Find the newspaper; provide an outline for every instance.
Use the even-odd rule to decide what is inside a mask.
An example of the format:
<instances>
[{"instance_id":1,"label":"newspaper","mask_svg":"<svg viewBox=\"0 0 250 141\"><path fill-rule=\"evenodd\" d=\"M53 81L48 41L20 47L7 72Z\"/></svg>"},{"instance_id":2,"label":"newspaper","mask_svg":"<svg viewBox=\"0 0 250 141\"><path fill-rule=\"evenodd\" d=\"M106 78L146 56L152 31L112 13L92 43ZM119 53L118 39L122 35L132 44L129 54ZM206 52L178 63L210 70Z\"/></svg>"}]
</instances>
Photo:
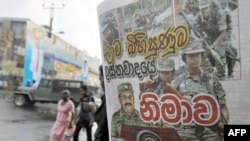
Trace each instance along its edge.
<instances>
[{"instance_id":1,"label":"newspaper","mask_svg":"<svg viewBox=\"0 0 250 141\"><path fill-rule=\"evenodd\" d=\"M140 0L118 1L106 0L98 6L98 13L100 34L102 55L102 61L104 72L109 129L112 140L140 141L149 139L158 141L169 140L175 141L180 140L223 140L224 125L233 124L248 124L250 117L248 109L248 85L250 80L249 67L249 60L247 56L249 52L248 43L249 45L249 25L250 19L245 12L248 11L249 1L227 0Z\"/></svg>"}]
</instances>

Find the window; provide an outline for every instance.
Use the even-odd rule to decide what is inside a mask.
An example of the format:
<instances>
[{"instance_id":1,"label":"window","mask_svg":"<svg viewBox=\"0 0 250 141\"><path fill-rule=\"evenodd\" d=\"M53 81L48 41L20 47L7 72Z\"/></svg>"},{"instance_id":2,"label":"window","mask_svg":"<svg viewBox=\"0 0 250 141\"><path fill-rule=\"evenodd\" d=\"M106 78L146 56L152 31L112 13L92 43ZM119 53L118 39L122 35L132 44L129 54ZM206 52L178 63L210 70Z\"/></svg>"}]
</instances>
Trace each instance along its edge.
<instances>
[{"instance_id":1,"label":"window","mask_svg":"<svg viewBox=\"0 0 250 141\"><path fill-rule=\"evenodd\" d=\"M75 82L70 82L69 87L71 88L75 88L76 86Z\"/></svg>"},{"instance_id":2,"label":"window","mask_svg":"<svg viewBox=\"0 0 250 141\"><path fill-rule=\"evenodd\" d=\"M80 88L81 84L80 82L70 82L69 87L72 88Z\"/></svg>"},{"instance_id":3,"label":"window","mask_svg":"<svg viewBox=\"0 0 250 141\"><path fill-rule=\"evenodd\" d=\"M63 81L59 81L58 83L58 87L65 87L65 83Z\"/></svg>"},{"instance_id":4,"label":"window","mask_svg":"<svg viewBox=\"0 0 250 141\"><path fill-rule=\"evenodd\" d=\"M21 39L23 32L24 34L25 28L25 22L12 22L12 30L14 34L13 33L14 37L14 38L19 39Z\"/></svg>"},{"instance_id":5,"label":"window","mask_svg":"<svg viewBox=\"0 0 250 141\"><path fill-rule=\"evenodd\" d=\"M39 87L47 87L49 82L48 80L42 80L39 85Z\"/></svg>"},{"instance_id":6,"label":"window","mask_svg":"<svg viewBox=\"0 0 250 141\"><path fill-rule=\"evenodd\" d=\"M69 83L71 82L65 82L65 87L69 87Z\"/></svg>"}]
</instances>

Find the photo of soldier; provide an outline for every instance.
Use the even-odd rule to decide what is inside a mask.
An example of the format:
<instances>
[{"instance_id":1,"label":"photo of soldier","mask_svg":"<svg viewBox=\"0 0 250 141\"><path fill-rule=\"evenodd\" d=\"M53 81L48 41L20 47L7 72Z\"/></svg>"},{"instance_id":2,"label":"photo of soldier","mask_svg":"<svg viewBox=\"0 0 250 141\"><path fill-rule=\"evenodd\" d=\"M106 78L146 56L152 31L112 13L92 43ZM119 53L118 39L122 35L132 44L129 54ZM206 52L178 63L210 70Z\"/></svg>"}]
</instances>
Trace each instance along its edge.
<instances>
[{"instance_id":1,"label":"photo of soldier","mask_svg":"<svg viewBox=\"0 0 250 141\"><path fill-rule=\"evenodd\" d=\"M226 13L220 6L216 6L215 2L211 2L211 0L199 0L199 7L200 11L197 15L195 21L195 25L200 33L204 33L205 34L204 38L208 44L209 46L208 48L215 50L216 54L217 52L220 58L221 62L216 61L211 55L207 55L212 65L216 68L217 72L217 76L221 79L219 80L225 80L226 67L226 63L228 65L227 68L227 74L228 78L230 78L234 77L233 75L235 63L238 54L236 49L232 46L231 33L232 28L231 23Z\"/></svg>"},{"instance_id":2,"label":"photo of soldier","mask_svg":"<svg viewBox=\"0 0 250 141\"><path fill-rule=\"evenodd\" d=\"M236 35L233 35L232 17L231 12L237 8L238 7L231 8L229 7L229 3L233 3L232 5L238 4L237 3L232 1L233 0L219 0L221 9L224 11L225 11L226 15L226 19L228 27L228 33L231 38L232 38ZM240 61L240 60L236 58L238 56L238 52L234 45L232 44L229 46L231 50L235 55L235 58L229 57L227 56L230 56L229 52L226 52L227 55L226 60L227 64L228 74L232 74L228 77L233 77L232 73L233 73L234 70L233 69L235 66L236 61Z\"/></svg>"},{"instance_id":3,"label":"photo of soldier","mask_svg":"<svg viewBox=\"0 0 250 141\"><path fill-rule=\"evenodd\" d=\"M104 46L108 44L108 45L112 45L112 43L114 40L119 38L119 33L117 27L117 22L113 14L111 13L107 14L104 18L104 19L102 23L102 32L104 40L103 39L104 45Z\"/></svg>"},{"instance_id":4,"label":"photo of soldier","mask_svg":"<svg viewBox=\"0 0 250 141\"><path fill-rule=\"evenodd\" d=\"M122 83L117 86L118 96L119 102L121 106L121 108L113 114L112 119L112 129L111 131L112 137L118 137L120 136L120 132L123 124L129 125L142 126L149 126L149 124L142 121L140 117L139 112L135 107L134 91L133 90L132 84L128 82L124 83Z\"/></svg>"},{"instance_id":5,"label":"photo of soldier","mask_svg":"<svg viewBox=\"0 0 250 141\"><path fill-rule=\"evenodd\" d=\"M136 9L134 13L134 32L141 31L147 31L151 29L152 27L152 25L151 18L152 20L155 15L146 15L148 14L142 15L142 13L141 9Z\"/></svg>"},{"instance_id":6,"label":"photo of soldier","mask_svg":"<svg viewBox=\"0 0 250 141\"><path fill-rule=\"evenodd\" d=\"M191 102L193 97L199 94L207 94L214 97L217 102L218 102L220 110L220 116L217 122L213 125L207 126L201 125L195 122L194 121L190 123L185 125L181 124L177 129L178 134L182 137L184 141L223 141L223 137L220 135L223 134L223 126L228 123L229 119L229 114L228 109L226 103L226 94L219 80L216 75L212 75L203 71L203 70L200 66L202 57L205 51L202 47L202 43L201 40L193 40L191 39L186 47L181 54L182 60L186 65L187 69L184 73L181 74L172 81L171 85L177 89L184 99ZM203 114L200 116L210 116L212 109L209 113Z\"/></svg>"},{"instance_id":7,"label":"photo of soldier","mask_svg":"<svg viewBox=\"0 0 250 141\"><path fill-rule=\"evenodd\" d=\"M125 19L124 23L131 22L133 32L145 32L147 33L147 37L149 37L157 35L167 28L169 26L174 24L173 19L172 10L171 5L172 7L172 2L171 0L163 1L154 1L142 0L137 3L135 3L124 7L123 12Z\"/></svg>"},{"instance_id":8,"label":"photo of soldier","mask_svg":"<svg viewBox=\"0 0 250 141\"><path fill-rule=\"evenodd\" d=\"M173 79L175 71L175 66L174 59L166 58L158 58L157 63L157 68L158 74L156 75L150 75L150 79L145 82L140 84L140 90L141 90L139 98L141 97L141 93L142 94L145 92L150 92L155 93L160 97L165 94L170 93L172 93L172 91L169 85ZM170 128L174 129L174 126L170 124L165 123L162 121L157 122L159 123L155 123L156 128L157 127Z\"/></svg>"},{"instance_id":9,"label":"photo of soldier","mask_svg":"<svg viewBox=\"0 0 250 141\"><path fill-rule=\"evenodd\" d=\"M157 66L158 74L154 75L156 76L150 75L151 79L150 79L141 87L145 87L141 89L141 93L146 92L151 92L155 93L159 95L159 98L162 94L166 93L166 88L168 83L169 85L173 78L175 70L175 64L173 59L165 58L159 58L157 61Z\"/></svg>"}]
</instances>

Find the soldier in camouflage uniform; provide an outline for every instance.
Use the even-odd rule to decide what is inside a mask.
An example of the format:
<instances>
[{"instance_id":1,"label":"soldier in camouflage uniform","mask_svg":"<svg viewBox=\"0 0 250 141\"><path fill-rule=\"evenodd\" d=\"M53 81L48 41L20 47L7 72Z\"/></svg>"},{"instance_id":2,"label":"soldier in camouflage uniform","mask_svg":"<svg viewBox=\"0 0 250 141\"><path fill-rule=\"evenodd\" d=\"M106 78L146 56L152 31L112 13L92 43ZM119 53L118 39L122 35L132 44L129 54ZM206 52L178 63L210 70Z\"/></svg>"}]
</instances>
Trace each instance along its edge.
<instances>
[{"instance_id":1,"label":"soldier in camouflage uniform","mask_svg":"<svg viewBox=\"0 0 250 141\"><path fill-rule=\"evenodd\" d=\"M230 3L233 1L230 0L219 0L220 4L221 7L224 12L225 10L227 23L228 29L228 34L230 37L233 36L232 33L232 28L233 30L232 24L232 20L231 11L232 11L230 7ZM227 67L228 71L228 75L229 77L233 77L232 72L233 74L233 69L235 65L237 59L235 58L238 56L238 52L236 48L235 48L232 43L229 47L229 50L230 48L233 54L234 52L234 58L226 57Z\"/></svg>"},{"instance_id":2,"label":"soldier in camouflage uniform","mask_svg":"<svg viewBox=\"0 0 250 141\"><path fill-rule=\"evenodd\" d=\"M141 91L141 95L143 92L151 92L155 93L160 97L165 94L169 92L169 90L167 84L170 84L173 79L175 71L175 64L173 59L165 58L158 58L157 63L157 67L158 73L157 77L149 80L144 85L144 89L142 93ZM157 127L165 127L174 128L174 126L163 122L164 121L160 121L154 125Z\"/></svg>"},{"instance_id":3,"label":"soldier in camouflage uniform","mask_svg":"<svg viewBox=\"0 0 250 141\"><path fill-rule=\"evenodd\" d=\"M117 22L114 16L112 15L114 14L109 13L111 14L106 15L106 16L102 24L102 30L104 41L103 39L104 46L108 44L108 45L112 45L112 43L115 39L119 39L119 33L117 27Z\"/></svg>"},{"instance_id":4,"label":"soldier in camouflage uniform","mask_svg":"<svg viewBox=\"0 0 250 141\"><path fill-rule=\"evenodd\" d=\"M151 29L151 22L149 18L150 17L144 16L143 16L140 9L136 9L134 13L134 23L135 21L134 25L135 23L134 30L135 32L142 31L146 31L150 29Z\"/></svg>"},{"instance_id":5,"label":"soldier in camouflage uniform","mask_svg":"<svg viewBox=\"0 0 250 141\"><path fill-rule=\"evenodd\" d=\"M198 12L199 14L200 9L199 8L199 0L186 0L185 4L184 8L185 6L185 10L184 11L188 14L193 14L195 17ZM219 8L220 4L219 6L218 0L208 0L211 1L211 5L214 7Z\"/></svg>"},{"instance_id":6,"label":"soldier in camouflage uniform","mask_svg":"<svg viewBox=\"0 0 250 141\"><path fill-rule=\"evenodd\" d=\"M150 87L145 90L147 92L153 92L159 95L159 96L165 93L166 85L166 84L171 82L172 81L175 70L175 66L174 61L173 59L164 58L164 59L159 58L157 62L158 77L154 79L153 78L153 82L149 82L147 83L151 83Z\"/></svg>"},{"instance_id":7,"label":"soldier in camouflage uniform","mask_svg":"<svg viewBox=\"0 0 250 141\"><path fill-rule=\"evenodd\" d=\"M187 71L175 78L172 82L172 86L176 88L185 99L191 103L191 99L198 94L207 94L213 96L217 101L220 106L220 111L222 115L216 124L216 127L223 127L223 125L227 123L229 119L229 115L228 110L226 105L225 92L218 78L214 75L208 74L204 72L200 65L202 56L205 51L202 47L202 42L199 40L190 40L187 46L182 53L182 59L185 63L187 67ZM221 141L223 140L220 133L210 126L202 126L196 123L194 121L187 125L180 125L177 130L178 134L182 137L184 141Z\"/></svg>"},{"instance_id":8,"label":"soldier in camouflage uniform","mask_svg":"<svg viewBox=\"0 0 250 141\"><path fill-rule=\"evenodd\" d=\"M196 16L195 24L198 25L200 32L205 32L206 34L206 39L209 44L210 44L210 48L212 48L219 54L221 61L222 59L222 64L219 63L213 60L213 58L209 57L211 64L216 67L217 71L217 74L220 79L224 79L225 75L226 59L226 51L228 51L232 52L232 48L231 33L231 29L230 24L227 20L227 16L226 12L221 9L221 8L213 6L212 5L210 0L199 0L199 7L201 12ZM234 65L231 65L231 68L228 68L228 76L232 78L233 68ZM236 54L234 54L233 53L234 59Z\"/></svg>"},{"instance_id":9,"label":"soldier in camouflage uniform","mask_svg":"<svg viewBox=\"0 0 250 141\"><path fill-rule=\"evenodd\" d=\"M120 132L123 124L133 125L142 126L147 126L148 124L143 122L140 118L139 111L134 108L134 92L131 83L121 83L123 84L119 84L117 88L118 92L118 96L119 102L121 105L121 109L120 109L113 114L112 121L112 136L114 137L118 137L120 136Z\"/></svg>"}]
</instances>

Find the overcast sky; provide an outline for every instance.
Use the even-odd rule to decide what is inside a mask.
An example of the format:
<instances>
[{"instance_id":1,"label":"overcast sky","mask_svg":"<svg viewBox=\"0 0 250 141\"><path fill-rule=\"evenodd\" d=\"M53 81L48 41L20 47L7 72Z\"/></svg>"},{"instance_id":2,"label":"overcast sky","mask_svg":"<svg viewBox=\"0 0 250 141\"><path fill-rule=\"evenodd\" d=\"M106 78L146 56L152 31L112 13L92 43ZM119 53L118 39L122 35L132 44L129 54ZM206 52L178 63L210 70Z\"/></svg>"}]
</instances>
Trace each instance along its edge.
<instances>
[{"instance_id":1,"label":"overcast sky","mask_svg":"<svg viewBox=\"0 0 250 141\"><path fill-rule=\"evenodd\" d=\"M31 20L35 23L39 25L49 25L50 19L50 10L43 8L43 4L48 8L53 2L55 5L55 7L59 7L63 9L58 9L54 10L53 23L53 32L56 33L60 31L64 31L64 34L58 36L65 40L72 45L82 50L87 50L90 56L101 58L100 42L97 12L97 6L104 0L0 0L0 17L8 17L27 18ZM62 4L64 4L64 8L62 8Z\"/></svg>"}]
</instances>

